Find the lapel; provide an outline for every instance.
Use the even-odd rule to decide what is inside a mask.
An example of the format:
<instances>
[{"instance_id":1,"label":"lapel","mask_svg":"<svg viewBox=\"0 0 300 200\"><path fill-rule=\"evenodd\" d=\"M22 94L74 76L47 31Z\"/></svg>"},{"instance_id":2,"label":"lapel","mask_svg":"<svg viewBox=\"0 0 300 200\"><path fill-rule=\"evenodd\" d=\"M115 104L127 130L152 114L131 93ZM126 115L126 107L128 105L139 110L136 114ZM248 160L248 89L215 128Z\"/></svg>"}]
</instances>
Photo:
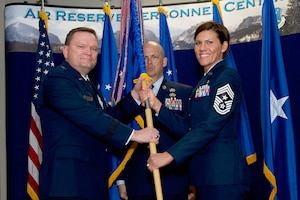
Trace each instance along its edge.
<instances>
[{"instance_id":1,"label":"lapel","mask_svg":"<svg viewBox=\"0 0 300 200\"><path fill-rule=\"evenodd\" d=\"M165 95L168 91L169 85L168 86L168 81L164 78L162 83L159 89L157 94L157 98L161 101L164 101L165 99Z\"/></svg>"},{"instance_id":2,"label":"lapel","mask_svg":"<svg viewBox=\"0 0 300 200\"><path fill-rule=\"evenodd\" d=\"M94 100L98 106L102 109L102 107L99 102L97 95L99 96L103 104L103 110L106 110L107 106L105 101L102 95L90 81L86 81L81 75L80 73L73 68L65 61L62 63L62 67L68 70L72 76L82 84L85 88L87 90L93 95Z\"/></svg>"},{"instance_id":3,"label":"lapel","mask_svg":"<svg viewBox=\"0 0 300 200\"><path fill-rule=\"evenodd\" d=\"M91 86L93 90L94 94L96 94L97 97L97 94L102 102L104 111L105 110L107 109L107 105L105 100L103 96L93 83L90 82ZM98 102L99 104L99 101L97 101ZM101 107L102 109L102 106L100 106ZM98 98L96 99L98 100Z\"/></svg>"}]
</instances>

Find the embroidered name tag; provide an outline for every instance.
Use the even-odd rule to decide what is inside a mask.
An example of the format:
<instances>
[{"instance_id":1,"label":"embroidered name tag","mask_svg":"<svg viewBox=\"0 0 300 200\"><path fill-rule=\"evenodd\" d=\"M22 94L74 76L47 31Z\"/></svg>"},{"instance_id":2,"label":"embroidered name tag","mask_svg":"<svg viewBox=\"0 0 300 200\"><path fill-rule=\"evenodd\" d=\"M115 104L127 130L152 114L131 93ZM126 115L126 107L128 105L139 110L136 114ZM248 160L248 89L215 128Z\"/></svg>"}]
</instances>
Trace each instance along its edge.
<instances>
[{"instance_id":1,"label":"embroidered name tag","mask_svg":"<svg viewBox=\"0 0 300 200\"><path fill-rule=\"evenodd\" d=\"M200 85L196 90L195 94L195 98L206 97L204 96L209 96L210 90L210 86L207 84L203 85Z\"/></svg>"},{"instance_id":2,"label":"embroidered name tag","mask_svg":"<svg viewBox=\"0 0 300 200\"><path fill-rule=\"evenodd\" d=\"M168 109L173 110L180 110L181 112L182 108L182 100L180 99L176 99L176 97L173 97L169 98L165 98L165 105Z\"/></svg>"},{"instance_id":3,"label":"embroidered name tag","mask_svg":"<svg viewBox=\"0 0 300 200\"><path fill-rule=\"evenodd\" d=\"M93 97L88 96L84 95L83 94L83 98L88 101L93 101Z\"/></svg>"}]
</instances>

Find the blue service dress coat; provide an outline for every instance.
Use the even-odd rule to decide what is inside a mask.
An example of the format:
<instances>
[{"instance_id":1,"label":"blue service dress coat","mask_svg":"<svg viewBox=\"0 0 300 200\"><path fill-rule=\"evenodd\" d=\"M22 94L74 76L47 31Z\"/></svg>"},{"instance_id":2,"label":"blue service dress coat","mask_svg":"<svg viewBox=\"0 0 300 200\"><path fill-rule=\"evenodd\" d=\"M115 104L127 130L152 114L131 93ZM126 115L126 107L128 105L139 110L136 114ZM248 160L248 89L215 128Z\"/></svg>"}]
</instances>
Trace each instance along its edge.
<instances>
[{"instance_id":1,"label":"blue service dress coat","mask_svg":"<svg viewBox=\"0 0 300 200\"><path fill-rule=\"evenodd\" d=\"M96 96L97 90L84 80L80 73L73 69L67 62L63 62L61 65L51 70L44 80L39 111L43 135L43 144L42 146L43 158L40 171L40 199L43 200L51 196L60 196L77 197L90 200L108 199L108 167L107 148L111 145L115 148L121 149L125 144L133 130L120 122L128 123L141 111L141 107L137 104L130 94L123 99L114 108L109 108L104 104L103 110L99 104L98 97ZM101 97L100 93L97 94Z\"/></svg>"},{"instance_id":2,"label":"blue service dress coat","mask_svg":"<svg viewBox=\"0 0 300 200\"><path fill-rule=\"evenodd\" d=\"M155 192L153 180L153 175L147 168L146 164L150 153L149 150L148 144L139 144L128 163L127 163L123 173L123 177L125 180L128 197L132 196L155 195ZM157 97L166 107L171 112L182 116L187 108L187 105L189 94L192 90L191 86L186 85L170 81L164 79L157 93ZM160 170L161 179L163 194L165 195L186 194L187 198L188 180L187 171L187 165L177 166L173 164L166 167ZM154 120L153 121L154 127L158 129L160 133L160 142L157 146L157 151L161 152L165 151L183 136L186 132L173 133L165 128L162 124Z\"/></svg>"},{"instance_id":3,"label":"blue service dress coat","mask_svg":"<svg viewBox=\"0 0 300 200\"><path fill-rule=\"evenodd\" d=\"M238 144L237 128L239 115L240 106L242 98L242 90L240 76L234 69L227 67L225 61L220 61L204 76L201 79L191 94L188 107L188 114L189 128L186 130L185 124L181 118L170 113L168 109L162 108L157 118L157 120L166 125L169 129L178 134L184 132L188 132L180 141L167 150L174 158L174 163L179 165L189 160L190 164L191 182L196 186L220 185L245 184L249 184L249 171L245 157L241 151Z\"/></svg>"}]
</instances>

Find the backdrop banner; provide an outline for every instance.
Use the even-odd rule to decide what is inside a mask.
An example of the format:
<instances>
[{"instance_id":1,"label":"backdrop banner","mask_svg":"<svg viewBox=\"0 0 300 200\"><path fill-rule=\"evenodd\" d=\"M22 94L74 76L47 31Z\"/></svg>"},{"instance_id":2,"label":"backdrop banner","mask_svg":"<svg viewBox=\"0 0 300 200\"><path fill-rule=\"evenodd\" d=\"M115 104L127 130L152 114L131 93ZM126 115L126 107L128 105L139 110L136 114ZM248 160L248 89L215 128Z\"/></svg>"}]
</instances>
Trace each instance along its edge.
<instances>
[{"instance_id":1,"label":"backdrop banner","mask_svg":"<svg viewBox=\"0 0 300 200\"><path fill-rule=\"evenodd\" d=\"M6 129L7 161L7 195L9 200L29 200L26 190L28 174L28 149L30 120L31 116L30 112L36 62L37 46L39 37L38 14L41 6L24 4L12 4L5 7L5 32L6 50L5 54L6 102ZM237 68L242 80L245 100L248 111L254 146L257 156L257 162L250 165L252 176L251 199L260 200L268 199L268 183L263 174L263 166L262 137L260 111L260 83L262 43L261 39L262 31L261 22L262 0L224 0L220 2L225 26L229 28L232 38L232 50ZM168 13L168 23L173 42L175 60L177 71L178 81L195 87L202 75L202 68L197 62L193 48L193 35L196 27L201 23L213 19L211 2L188 4L163 6ZM49 35L55 65L59 65L64 60L60 49L69 30L79 26L93 27L99 35L99 44L101 48L104 15L101 4L98 9L82 8L50 7L46 5L45 10L49 17L48 25ZM289 86L289 90L294 132L298 167L300 163L300 123L296 123L300 120L300 109L299 76L300 72L299 63L300 53L299 49L300 41L300 32L292 30L280 37L287 82ZM146 40L159 40L159 20L157 7L143 7L145 36ZM291 10L299 13L299 8L293 10L292 2L298 2L293 0L278 0L274 1L277 12L278 26L284 29L290 21L299 21L299 18L292 20ZM120 20L121 16L120 9L113 9L112 23L117 45L119 44ZM101 57L99 53L97 65L91 75L92 81L97 81L96 74L101 68Z\"/></svg>"},{"instance_id":2,"label":"backdrop banner","mask_svg":"<svg viewBox=\"0 0 300 200\"><path fill-rule=\"evenodd\" d=\"M101 41L104 22L104 13L102 9L102 5L99 4L99 8L92 9L88 8L44 7L49 19L48 24L49 38L54 52L59 51L59 45L63 43L66 35L72 28L80 26L85 26L93 28L97 31L99 38L99 42ZM220 4L222 11L224 24L229 30L231 34L231 44L240 43L253 41L261 39L261 20L262 0L250 0L244 1L222 0ZM8 51L35 51L36 47L33 44L37 43L38 31L38 22L40 6L36 5L18 5L12 4L5 7L5 27L6 41L8 44ZM164 6L168 16L168 24L174 48L174 50L189 49L193 49L193 36L194 30L199 24L212 19L213 15L213 11L211 2L198 3ZM158 6L154 7L143 7L144 32L146 40L150 40L159 41L159 17ZM289 0L280 0L275 2L278 25L280 29L285 23L287 10L293 8L293 3L289 4ZM117 44L119 44L119 35L121 16L121 9L112 9L112 24Z\"/></svg>"}]
</instances>

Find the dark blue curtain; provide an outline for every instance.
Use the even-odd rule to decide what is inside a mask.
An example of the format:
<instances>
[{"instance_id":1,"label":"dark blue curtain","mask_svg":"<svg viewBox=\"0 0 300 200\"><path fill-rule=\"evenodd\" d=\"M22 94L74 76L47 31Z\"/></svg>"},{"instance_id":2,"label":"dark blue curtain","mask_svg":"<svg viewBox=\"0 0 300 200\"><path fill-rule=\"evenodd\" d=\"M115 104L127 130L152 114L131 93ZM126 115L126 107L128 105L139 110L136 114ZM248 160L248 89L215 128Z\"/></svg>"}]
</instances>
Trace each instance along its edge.
<instances>
[{"instance_id":1,"label":"dark blue curtain","mask_svg":"<svg viewBox=\"0 0 300 200\"><path fill-rule=\"evenodd\" d=\"M7 131L7 174L8 200L21 200L29 199L26 192L27 174L27 163L28 141L30 118L30 105L35 64L36 53L20 52L9 52L5 54L6 64L6 105L7 111L6 115ZM242 79L246 103L248 110L254 145L257 153L258 161L251 165L252 181L252 190L251 192L253 200L263 200L268 199L267 188L267 182L264 177L262 171L262 158L263 160L260 115L260 84L261 50L261 41L244 43L232 45L232 49L237 67ZM281 37L283 55L287 79L289 86L292 112L294 122L295 142L298 166L300 165L300 123L298 122L300 118L300 104L299 81L300 67L299 63L300 53L298 49L300 44L300 33L292 35ZM184 83L195 86L201 77L202 70L197 61L192 50L179 50L175 52L175 58L178 74L178 81ZM55 65L59 65L63 58L62 54L54 54ZM98 63L100 63L101 56L98 57ZM95 77L95 70L91 77Z\"/></svg>"}]
</instances>

